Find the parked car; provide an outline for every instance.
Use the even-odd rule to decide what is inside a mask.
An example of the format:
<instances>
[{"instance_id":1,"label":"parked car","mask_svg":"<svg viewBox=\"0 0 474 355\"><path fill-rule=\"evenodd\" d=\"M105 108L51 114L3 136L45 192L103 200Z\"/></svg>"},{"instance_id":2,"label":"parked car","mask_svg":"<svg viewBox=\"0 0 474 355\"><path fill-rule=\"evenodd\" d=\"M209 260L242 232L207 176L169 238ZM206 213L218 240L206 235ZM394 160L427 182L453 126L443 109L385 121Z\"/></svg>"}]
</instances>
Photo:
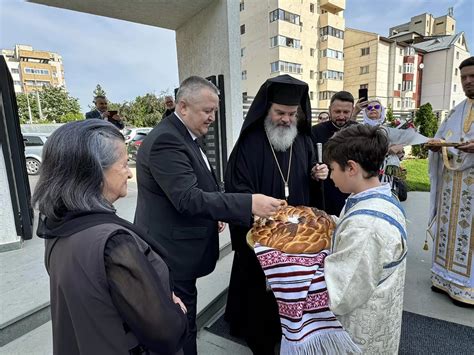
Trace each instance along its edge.
<instances>
[{"instance_id":1,"label":"parked car","mask_svg":"<svg viewBox=\"0 0 474 355\"><path fill-rule=\"evenodd\" d=\"M136 161L137 154L138 150L142 143L144 138L148 135L144 132L138 132L134 137L128 144L127 151L128 149L128 156L130 160Z\"/></svg>"},{"instance_id":2,"label":"parked car","mask_svg":"<svg viewBox=\"0 0 474 355\"><path fill-rule=\"evenodd\" d=\"M125 138L125 142L126 144L130 143L135 136L139 133L144 133L145 135L149 133L153 128L149 127L144 127L140 128L124 128L122 131Z\"/></svg>"},{"instance_id":3,"label":"parked car","mask_svg":"<svg viewBox=\"0 0 474 355\"><path fill-rule=\"evenodd\" d=\"M25 148L26 167L28 175L38 175L39 171L42 161L42 155L43 147L46 141L48 136L47 134L33 133L23 133L23 137Z\"/></svg>"}]
</instances>

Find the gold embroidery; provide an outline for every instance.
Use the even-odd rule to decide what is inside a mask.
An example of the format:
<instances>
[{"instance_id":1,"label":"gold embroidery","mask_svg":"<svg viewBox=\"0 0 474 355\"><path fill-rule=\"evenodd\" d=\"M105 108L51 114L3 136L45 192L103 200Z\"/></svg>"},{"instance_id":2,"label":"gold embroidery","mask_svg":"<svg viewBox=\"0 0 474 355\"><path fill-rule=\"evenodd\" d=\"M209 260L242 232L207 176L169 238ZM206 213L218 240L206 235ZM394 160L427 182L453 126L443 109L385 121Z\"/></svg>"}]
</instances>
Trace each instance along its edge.
<instances>
[{"instance_id":1,"label":"gold embroidery","mask_svg":"<svg viewBox=\"0 0 474 355\"><path fill-rule=\"evenodd\" d=\"M461 195L462 181L462 172L455 171L453 178L451 200L448 234L447 258L448 260L447 265L447 269L459 274L460 273L453 270L453 260L455 252L456 247L455 245L457 233L456 234L457 228L458 218L460 205L459 204L459 199Z\"/></svg>"},{"instance_id":2,"label":"gold embroidery","mask_svg":"<svg viewBox=\"0 0 474 355\"><path fill-rule=\"evenodd\" d=\"M467 107L463 130L464 130L464 133L469 133L472 123L474 123L474 111L472 110L473 106L472 102L473 101L468 99L468 101L466 105Z\"/></svg>"}]
</instances>

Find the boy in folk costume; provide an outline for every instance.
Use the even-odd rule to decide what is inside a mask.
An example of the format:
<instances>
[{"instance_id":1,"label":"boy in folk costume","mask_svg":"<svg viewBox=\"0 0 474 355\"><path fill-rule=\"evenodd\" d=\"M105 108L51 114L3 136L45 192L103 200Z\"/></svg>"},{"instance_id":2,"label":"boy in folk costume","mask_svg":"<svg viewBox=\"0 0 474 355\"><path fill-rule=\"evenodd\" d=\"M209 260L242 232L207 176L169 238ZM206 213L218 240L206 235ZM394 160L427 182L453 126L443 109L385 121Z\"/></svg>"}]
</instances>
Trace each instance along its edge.
<instances>
[{"instance_id":1,"label":"boy in folk costume","mask_svg":"<svg viewBox=\"0 0 474 355\"><path fill-rule=\"evenodd\" d=\"M390 185L379 183L378 172L388 150L388 139L383 128L363 125L354 125L338 132L325 145L324 160L330 166L332 179L337 187L344 193L351 193L337 221L337 226L332 243L332 253L325 260L325 275L329 297L329 306L362 352L370 354L397 354L400 340L407 247L406 242L407 232L404 212L396 198L392 196Z\"/></svg>"}]
</instances>

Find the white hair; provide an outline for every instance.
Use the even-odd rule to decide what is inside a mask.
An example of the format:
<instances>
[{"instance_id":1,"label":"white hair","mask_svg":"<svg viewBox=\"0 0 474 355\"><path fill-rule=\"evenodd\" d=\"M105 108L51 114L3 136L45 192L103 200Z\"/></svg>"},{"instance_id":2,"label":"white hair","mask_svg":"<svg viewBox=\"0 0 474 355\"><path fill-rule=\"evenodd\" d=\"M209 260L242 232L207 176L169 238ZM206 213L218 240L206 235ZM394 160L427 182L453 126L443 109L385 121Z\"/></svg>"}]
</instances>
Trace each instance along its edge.
<instances>
[{"instance_id":1,"label":"white hair","mask_svg":"<svg viewBox=\"0 0 474 355\"><path fill-rule=\"evenodd\" d=\"M269 141L276 151L280 151L283 152L290 148L296 137L298 133L296 121L291 123L289 127L280 126L276 124L272 121L270 116L267 116L264 121L264 125Z\"/></svg>"}]
</instances>

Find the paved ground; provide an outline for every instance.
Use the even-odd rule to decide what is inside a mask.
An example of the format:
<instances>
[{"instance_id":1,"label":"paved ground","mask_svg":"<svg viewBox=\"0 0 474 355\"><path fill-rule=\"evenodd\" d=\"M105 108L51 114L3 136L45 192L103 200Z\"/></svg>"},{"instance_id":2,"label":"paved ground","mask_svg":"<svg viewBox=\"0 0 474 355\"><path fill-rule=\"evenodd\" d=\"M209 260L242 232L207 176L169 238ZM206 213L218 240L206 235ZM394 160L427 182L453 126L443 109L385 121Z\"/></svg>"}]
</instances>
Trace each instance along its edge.
<instances>
[{"instance_id":1,"label":"paved ground","mask_svg":"<svg viewBox=\"0 0 474 355\"><path fill-rule=\"evenodd\" d=\"M461 308L454 306L447 297L430 291L430 283L429 278L430 272L432 244L430 240L430 251L422 251L427 220L429 198L428 193L412 192L403 204L407 212L409 236L409 252L407 262L407 270L404 307L407 311L452 322L474 327L474 310ZM1 348L0 354L50 354L52 349L51 336L51 323L49 322L33 331ZM219 354L250 354L249 350L246 348L203 330L199 335L199 353L208 355ZM126 198L119 200L116 205L119 215L129 220L133 218L136 201L136 183L132 180L129 184L129 194ZM42 258L42 251L39 247L39 242L28 241L32 253L36 253L36 258ZM214 273L225 272L228 278L229 261L222 264L222 270L218 267ZM0 253L0 260L3 271L9 267L4 258ZM0 290L0 296L2 300L2 308L4 308L5 294ZM30 181L33 189L37 178L33 177ZM36 268L43 268L41 260ZM10 276L14 276L14 270L10 270ZM44 269L37 271L30 271L44 273Z\"/></svg>"}]
</instances>

